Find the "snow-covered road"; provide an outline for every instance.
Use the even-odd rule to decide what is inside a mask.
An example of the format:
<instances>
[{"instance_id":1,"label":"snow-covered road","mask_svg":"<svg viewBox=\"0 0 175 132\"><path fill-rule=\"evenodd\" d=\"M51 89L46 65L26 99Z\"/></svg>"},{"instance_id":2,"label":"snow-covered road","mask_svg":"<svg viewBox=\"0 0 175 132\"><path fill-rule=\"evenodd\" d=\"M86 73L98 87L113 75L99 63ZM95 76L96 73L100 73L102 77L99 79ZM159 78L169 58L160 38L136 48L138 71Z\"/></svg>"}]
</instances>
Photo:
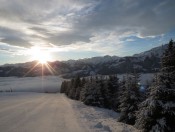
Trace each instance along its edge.
<instances>
[{"instance_id":1,"label":"snow-covered road","mask_svg":"<svg viewBox=\"0 0 175 132\"><path fill-rule=\"evenodd\" d=\"M0 131L3 132L84 132L86 131L85 127L81 125L81 123L76 117L74 111L71 106L71 105L66 97L61 94L56 94L34 93L0 93Z\"/></svg>"}]
</instances>

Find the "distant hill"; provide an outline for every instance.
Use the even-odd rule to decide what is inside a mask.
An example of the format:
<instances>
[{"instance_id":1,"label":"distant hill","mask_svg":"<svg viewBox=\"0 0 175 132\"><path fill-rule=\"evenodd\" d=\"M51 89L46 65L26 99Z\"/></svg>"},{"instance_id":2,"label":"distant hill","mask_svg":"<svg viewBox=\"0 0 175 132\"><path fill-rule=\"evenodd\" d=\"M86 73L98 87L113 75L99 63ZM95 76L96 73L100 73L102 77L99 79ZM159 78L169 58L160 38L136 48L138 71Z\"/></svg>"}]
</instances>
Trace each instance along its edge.
<instances>
[{"instance_id":1,"label":"distant hill","mask_svg":"<svg viewBox=\"0 0 175 132\"><path fill-rule=\"evenodd\" d=\"M160 46L144 52L130 56L122 57L114 56L110 56L96 57L83 59L75 60L61 61L49 62L47 63L51 66L50 71L45 65L44 68L44 72L42 72L42 66L40 65L35 66L37 62L35 61L23 63L15 64L8 64L1 66L0 67L0 75L1 77L10 76L16 76L20 77L29 76L41 76L42 74L46 75L50 75L52 74L57 75L61 75L65 78L69 78L74 77L77 75L82 76L86 76L100 74L105 75L114 74L118 74L127 73L135 71L145 73L152 73L157 72L160 67L160 59L162 55L164 50L167 48L167 43L166 45Z\"/></svg>"}]
</instances>

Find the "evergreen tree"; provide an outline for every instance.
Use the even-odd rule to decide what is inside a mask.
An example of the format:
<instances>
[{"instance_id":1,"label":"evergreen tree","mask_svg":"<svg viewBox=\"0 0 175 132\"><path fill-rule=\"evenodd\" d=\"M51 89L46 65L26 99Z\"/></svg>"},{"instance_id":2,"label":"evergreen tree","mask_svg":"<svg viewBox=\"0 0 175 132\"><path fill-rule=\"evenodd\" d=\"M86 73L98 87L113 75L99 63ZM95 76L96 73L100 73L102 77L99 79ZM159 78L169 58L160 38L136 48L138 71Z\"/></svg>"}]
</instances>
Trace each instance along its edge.
<instances>
[{"instance_id":1,"label":"evergreen tree","mask_svg":"<svg viewBox=\"0 0 175 132\"><path fill-rule=\"evenodd\" d=\"M69 81L63 81L61 85L60 92L61 93L66 93L64 94L68 95L70 87L69 89Z\"/></svg>"},{"instance_id":2,"label":"evergreen tree","mask_svg":"<svg viewBox=\"0 0 175 132\"><path fill-rule=\"evenodd\" d=\"M118 94L119 88L119 84L118 80L119 80L117 77L117 75L111 75L113 76L109 76L108 85L108 92L109 96L108 94L109 98L109 102L108 100L110 108L116 111L119 111L117 110L118 108L119 103L118 99L119 93Z\"/></svg>"},{"instance_id":3,"label":"evergreen tree","mask_svg":"<svg viewBox=\"0 0 175 132\"><path fill-rule=\"evenodd\" d=\"M66 87L65 95L66 94L69 98L69 94L71 89L72 82L70 81L66 81L65 87Z\"/></svg>"},{"instance_id":4,"label":"evergreen tree","mask_svg":"<svg viewBox=\"0 0 175 132\"><path fill-rule=\"evenodd\" d=\"M101 107L108 108L112 107L111 106L110 101L109 101L111 97L110 96L109 91L106 80L105 80L103 76L102 77L101 75L100 80L97 81L98 84L100 89L101 95L98 96L100 96L99 100L100 99L99 101L101 105Z\"/></svg>"},{"instance_id":5,"label":"evergreen tree","mask_svg":"<svg viewBox=\"0 0 175 132\"><path fill-rule=\"evenodd\" d=\"M82 86L81 82L82 84L80 77L78 75L75 80L75 87L74 85L75 89L75 95L74 99L79 100L80 98L80 93Z\"/></svg>"},{"instance_id":6,"label":"evergreen tree","mask_svg":"<svg viewBox=\"0 0 175 132\"><path fill-rule=\"evenodd\" d=\"M66 89L66 81L63 81L61 85L60 92L61 93L65 93Z\"/></svg>"},{"instance_id":7,"label":"evergreen tree","mask_svg":"<svg viewBox=\"0 0 175 132\"><path fill-rule=\"evenodd\" d=\"M118 98L118 105L117 112L121 112L119 106L122 102L121 100L123 96L123 94L126 89L126 76L123 76L123 78L119 83L119 87L118 96L117 100Z\"/></svg>"},{"instance_id":8,"label":"evergreen tree","mask_svg":"<svg viewBox=\"0 0 175 132\"><path fill-rule=\"evenodd\" d=\"M100 107L104 107L104 97L102 95L102 85L103 84L99 83L99 81L97 77L95 79L91 77L89 81L85 84L81 91L80 97L81 101L85 103L87 105L97 106Z\"/></svg>"},{"instance_id":9,"label":"evergreen tree","mask_svg":"<svg viewBox=\"0 0 175 132\"><path fill-rule=\"evenodd\" d=\"M119 108L121 112L121 116L120 116L118 121L133 125L134 123L135 125L136 113L137 109L138 111L138 105L140 101L139 98L139 91L138 80L137 76L127 76L126 81L123 87L123 92L121 96L120 97L120 103Z\"/></svg>"},{"instance_id":10,"label":"evergreen tree","mask_svg":"<svg viewBox=\"0 0 175 132\"><path fill-rule=\"evenodd\" d=\"M85 85L86 81L87 80L83 77L81 81L81 87L83 87Z\"/></svg>"},{"instance_id":11,"label":"evergreen tree","mask_svg":"<svg viewBox=\"0 0 175 132\"><path fill-rule=\"evenodd\" d=\"M68 97L72 99L74 99L75 95L75 80L76 79L72 78L70 84L68 91Z\"/></svg>"},{"instance_id":12,"label":"evergreen tree","mask_svg":"<svg viewBox=\"0 0 175 132\"><path fill-rule=\"evenodd\" d=\"M69 90L68 96L69 98L79 100L81 88L81 80L79 76L78 76L75 78L71 79L71 84Z\"/></svg>"},{"instance_id":13,"label":"evergreen tree","mask_svg":"<svg viewBox=\"0 0 175 132\"><path fill-rule=\"evenodd\" d=\"M163 57L162 58L162 66L161 71L164 75L165 76L166 76L169 82L172 83L175 81L175 42L172 41L174 40L170 40L168 47L168 48L165 52Z\"/></svg>"},{"instance_id":14,"label":"evergreen tree","mask_svg":"<svg viewBox=\"0 0 175 132\"><path fill-rule=\"evenodd\" d=\"M151 90L149 96L145 101L141 103L136 122L135 126L140 129L141 129L145 132L149 131L156 132L174 132L175 130L175 77L174 79L175 73L175 51L174 42L171 40L169 43L168 48L165 52L162 58L162 65L160 73L156 79L150 90Z\"/></svg>"}]
</instances>

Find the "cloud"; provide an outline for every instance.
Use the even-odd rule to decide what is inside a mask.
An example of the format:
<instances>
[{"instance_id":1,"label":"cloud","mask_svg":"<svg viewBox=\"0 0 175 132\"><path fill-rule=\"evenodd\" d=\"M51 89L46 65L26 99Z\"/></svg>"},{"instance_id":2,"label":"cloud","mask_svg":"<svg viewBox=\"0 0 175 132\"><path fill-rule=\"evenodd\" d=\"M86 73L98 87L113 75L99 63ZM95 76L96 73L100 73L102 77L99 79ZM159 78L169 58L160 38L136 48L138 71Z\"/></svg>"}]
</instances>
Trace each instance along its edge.
<instances>
[{"instance_id":1,"label":"cloud","mask_svg":"<svg viewBox=\"0 0 175 132\"><path fill-rule=\"evenodd\" d=\"M100 0L93 5L82 8L79 12L75 12L71 18L66 18L70 21L72 26L71 31L60 32L56 35L51 36L49 39L52 43L60 45L76 43L77 42L89 42L95 44L93 40L94 37L99 36L103 32L109 32L114 33L118 36L116 44L121 41L120 38L127 37L131 35L136 36L142 38L147 37L151 37L164 34L166 33L175 27L175 18L172 17L175 10L175 2L171 0L163 1L165 0L147 1L143 0L139 1L129 0L121 0L117 1L113 0L106 1ZM106 37L100 36L104 39Z\"/></svg>"},{"instance_id":2,"label":"cloud","mask_svg":"<svg viewBox=\"0 0 175 132\"><path fill-rule=\"evenodd\" d=\"M49 42L50 42L57 45L68 45L78 42L90 42L90 34L83 34L79 32L75 31L70 31L72 32L62 32L58 34L54 34L50 37L45 40Z\"/></svg>"},{"instance_id":3,"label":"cloud","mask_svg":"<svg viewBox=\"0 0 175 132\"><path fill-rule=\"evenodd\" d=\"M29 47L31 46L25 38L26 35L23 33L19 31L3 27L0 27L0 38L1 36L0 42L7 43L7 44L19 46L24 47Z\"/></svg>"},{"instance_id":4,"label":"cloud","mask_svg":"<svg viewBox=\"0 0 175 132\"><path fill-rule=\"evenodd\" d=\"M25 47L27 48L36 45L52 47L50 43L56 46L70 46L74 45L83 49L87 48L92 50L106 53L107 52L111 53L113 49L120 45L121 48L123 40L132 41L132 40L123 39L129 36L146 37L161 35L166 33L175 27L175 20L174 16L175 8L175 0L159 0L151 1L141 0L137 1L133 0L96 0L98 1L90 0L63 0L65 1L57 0L51 0L47 1L39 0L29 0L31 1L23 0L1 0L0 9L0 26L0 41L9 45L16 46Z\"/></svg>"},{"instance_id":5,"label":"cloud","mask_svg":"<svg viewBox=\"0 0 175 132\"><path fill-rule=\"evenodd\" d=\"M13 56L16 55L25 55L26 49L28 48L24 48L19 46L15 46L9 45L5 43L0 42L0 50L1 52L0 53L8 53L8 54Z\"/></svg>"},{"instance_id":6,"label":"cloud","mask_svg":"<svg viewBox=\"0 0 175 132\"><path fill-rule=\"evenodd\" d=\"M86 16L81 18L78 24L76 24L76 28L83 30L99 31L100 30L111 30L122 33L121 34L121 35L126 31L132 31L144 37L150 36L159 35L163 34L175 27L175 22L174 24L175 19L173 16L173 12L175 12L175 1L171 0L163 1L165 0L148 1L142 0L138 1L132 0L117 0L119 1L112 0L104 1L102 0L93 10L90 14Z\"/></svg>"}]
</instances>

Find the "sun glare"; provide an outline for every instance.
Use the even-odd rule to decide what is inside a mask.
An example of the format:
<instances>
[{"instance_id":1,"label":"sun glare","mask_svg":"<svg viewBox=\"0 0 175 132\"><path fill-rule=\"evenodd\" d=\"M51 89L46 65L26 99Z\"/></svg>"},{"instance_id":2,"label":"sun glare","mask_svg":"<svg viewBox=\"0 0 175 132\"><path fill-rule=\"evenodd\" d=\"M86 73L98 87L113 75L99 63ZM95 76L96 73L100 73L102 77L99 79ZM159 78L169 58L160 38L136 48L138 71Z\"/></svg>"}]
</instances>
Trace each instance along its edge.
<instances>
[{"instance_id":1,"label":"sun glare","mask_svg":"<svg viewBox=\"0 0 175 132\"><path fill-rule=\"evenodd\" d=\"M30 52L31 55L33 60L37 60L40 64L44 64L48 62L46 61L49 61L51 58L50 54L47 52L38 47L32 47L29 52Z\"/></svg>"},{"instance_id":2,"label":"sun glare","mask_svg":"<svg viewBox=\"0 0 175 132\"><path fill-rule=\"evenodd\" d=\"M38 60L40 62L38 63L45 64L47 63L47 60L46 60L42 58Z\"/></svg>"}]
</instances>

